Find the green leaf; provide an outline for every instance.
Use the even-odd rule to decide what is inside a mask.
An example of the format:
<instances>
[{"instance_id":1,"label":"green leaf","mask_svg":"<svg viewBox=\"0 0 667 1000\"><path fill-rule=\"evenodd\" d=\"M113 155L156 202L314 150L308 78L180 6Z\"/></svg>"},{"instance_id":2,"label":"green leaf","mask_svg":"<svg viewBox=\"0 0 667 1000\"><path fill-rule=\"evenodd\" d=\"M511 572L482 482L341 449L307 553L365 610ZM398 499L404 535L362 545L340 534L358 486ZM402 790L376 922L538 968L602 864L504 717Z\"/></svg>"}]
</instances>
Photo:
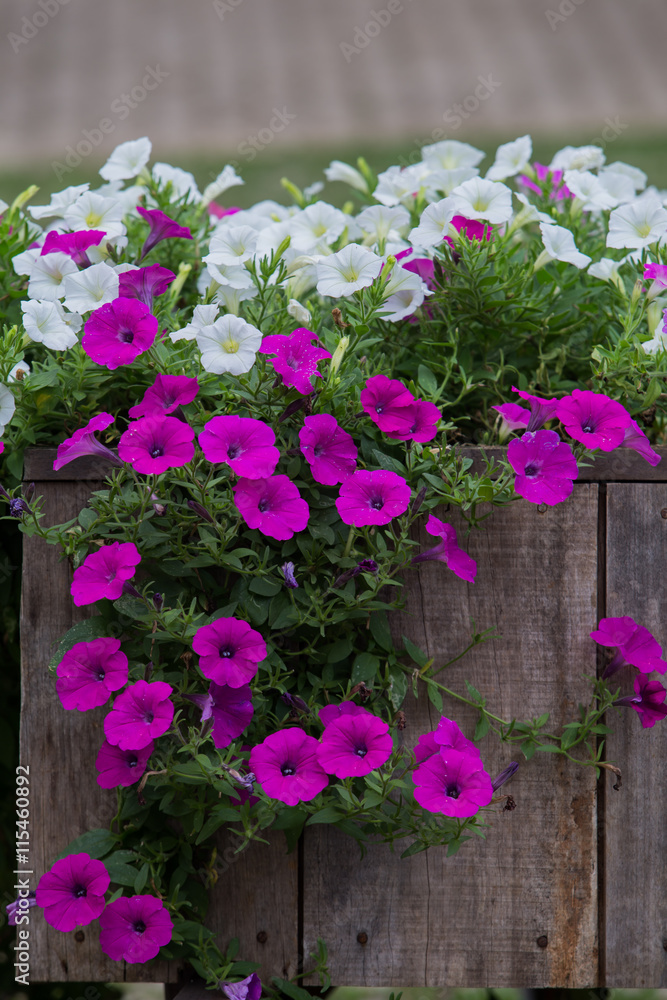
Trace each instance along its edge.
<instances>
[{"instance_id":1,"label":"green leaf","mask_svg":"<svg viewBox=\"0 0 667 1000\"><path fill-rule=\"evenodd\" d=\"M343 813L339 809L334 806L327 806L310 816L305 825L326 824L337 823L343 817Z\"/></svg>"},{"instance_id":2,"label":"green leaf","mask_svg":"<svg viewBox=\"0 0 667 1000\"><path fill-rule=\"evenodd\" d=\"M287 843L287 854L291 853L296 848L305 823L308 818L308 813L303 809L295 807L288 807L280 812L277 816L272 826L273 829L283 830Z\"/></svg>"},{"instance_id":3,"label":"green leaf","mask_svg":"<svg viewBox=\"0 0 667 1000\"><path fill-rule=\"evenodd\" d=\"M477 722L474 735L474 741L479 741L489 732L489 723L488 718L484 712L482 712Z\"/></svg>"},{"instance_id":4,"label":"green leaf","mask_svg":"<svg viewBox=\"0 0 667 1000\"><path fill-rule=\"evenodd\" d=\"M441 714L443 710L443 701L441 693L435 685L430 682L427 687L428 698L435 707Z\"/></svg>"},{"instance_id":5,"label":"green leaf","mask_svg":"<svg viewBox=\"0 0 667 1000\"><path fill-rule=\"evenodd\" d=\"M370 631L377 644L387 651L393 651L394 647L386 612L382 611L373 611L370 616Z\"/></svg>"},{"instance_id":6,"label":"green leaf","mask_svg":"<svg viewBox=\"0 0 667 1000\"><path fill-rule=\"evenodd\" d=\"M380 468L397 473L402 476L405 476L406 470L404 465L393 457L389 456L378 450L372 448L372 453Z\"/></svg>"},{"instance_id":7,"label":"green leaf","mask_svg":"<svg viewBox=\"0 0 667 1000\"><path fill-rule=\"evenodd\" d=\"M536 720L535 724L536 728L541 728L545 725L549 718L549 712L545 712Z\"/></svg>"},{"instance_id":8,"label":"green leaf","mask_svg":"<svg viewBox=\"0 0 667 1000\"><path fill-rule=\"evenodd\" d=\"M124 594L112 603L114 608L121 613L134 620L150 620L153 616L143 601L126 594Z\"/></svg>"},{"instance_id":9,"label":"green leaf","mask_svg":"<svg viewBox=\"0 0 667 1000\"><path fill-rule=\"evenodd\" d=\"M78 516L78 522L84 529L88 529L93 524L97 521L98 516L96 512L85 506L80 512Z\"/></svg>"},{"instance_id":10,"label":"green leaf","mask_svg":"<svg viewBox=\"0 0 667 1000\"><path fill-rule=\"evenodd\" d=\"M333 663L340 662L351 655L353 648L352 643L349 637L345 637L334 642L327 650L327 663Z\"/></svg>"},{"instance_id":11,"label":"green leaf","mask_svg":"<svg viewBox=\"0 0 667 1000\"><path fill-rule=\"evenodd\" d=\"M136 874L134 885L134 891L137 895L141 893L147 883L149 871L149 866L147 862L145 862Z\"/></svg>"},{"instance_id":12,"label":"green leaf","mask_svg":"<svg viewBox=\"0 0 667 1000\"><path fill-rule=\"evenodd\" d=\"M402 641L406 651L412 660L421 668L425 666L429 661L429 657L416 645L403 634Z\"/></svg>"},{"instance_id":13,"label":"green leaf","mask_svg":"<svg viewBox=\"0 0 667 1000\"><path fill-rule=\"evenodd\" d=\"M430 368L420 364L418 367L418 380L419 384L429 396L434 396L438 389L438 382L436 377Z\"/></svg>"},{"instance_id":14,"label":"green leaf","mask_svg":"<svg viewBox=\"0 0 667 1000\"><path fill-rule=\"evenodd\" d=\"M409 684L408 676L403 670L398 667L391 667L389 670L390 683L389 688L389 698L395 711L399 710L406 696Z\"/></svg>"},{"instance_id":15,"label":"green leaf","mask_svg":"<svg viewBox=\"0 0 667 1000\"><path fill-rule=\"evenodd\" d=\"M485 700L479 691L466 679L465 682L466 686L471 697L474 701L481 705L483 704Z\"/></svg>"},{"instance_id":16,"label":"green leaf","mask_svg":"<svg viewBox=\"0 0 667 1000\"><path fill-rule=\"evenodd\" d=\"M92 859L102 859L116 845L118 838L107 829L97 828L84 833L73 841L58 855L58 859L77 853L88 853Z\"/></svg>"},{"instance_id":17,"label":"green leaf","mask_svg":"<svg viewBox=\"0 0 667 1000\"><path fill-rule=\"evenodd\" d=\"M420 841L416 841L411 845L404 851L402 853L400 857L403 859L413 856L426 850L427 845Z\"/></svg>"},{"instance_id":18,"label":"green leaf","mask_svg":"<svg viewBox=\"0 0 667 1000\"><path fill-rule=\"evenodd\" d=\"M351 680L354 685L362 682L371 681L375 679L379 671L381 662L379 658L368 653L361 653L355 659L351 674Z\"/></svg>"},{"instance_id":19,"label":"green leaf","mask_svg":"<svg viewBox=\"0 0 667 1000\"><path fill-rule=\"evenodd\" d=\"M286 980L281 979L277 977L272 977L272 981L279 991L284 994L292 1000L312 1000L311 994L307 991Z\"/></svg>"},{"instance_id":20,"label":"green leaf","mask_svg":"<svg viewBox=\"0 0 667 1000\"><path fill-rule=\"evenodd\" d=\"M78 623L68 630L61 640L58 649L49 662L49 670L53 670L59 664L66 652L79 642L87 642L105 635L106 631L106 623L101 616L95 616Z\"/></svg>"},{"instance_id":21,"label":"green leaf","mask_svg":"<svg viewBox=\"0 0 667 1000\"><path fill-rule=\"evenodd\" d=\"M125 863L116 863L105 860L104 863L110 876L111 882L122 886L133 887L137 876L137 869Z\"/></svg>"},{"instance_id":22,"label":"green leaf","mask_svg":"<svg viewBox=\"0 0 667 1000\"><path fill-rule=\"evenodd\" d=\"M537 751L543 752L554 753L559 753L561 748L552 744L547 745L541 745L536 747Z\"/></svg>"},{"instance_id":23,"label":"green leaf","mask_svg":"<svg viewBox=\"0 0 667 1000\"><path fill-rule=\"evenodd\" d=\"M249 585L249 590L253 593L267 597L275 597L283 588L279 582L260 577L253 578Z\"/></svg>"}]
</instances>

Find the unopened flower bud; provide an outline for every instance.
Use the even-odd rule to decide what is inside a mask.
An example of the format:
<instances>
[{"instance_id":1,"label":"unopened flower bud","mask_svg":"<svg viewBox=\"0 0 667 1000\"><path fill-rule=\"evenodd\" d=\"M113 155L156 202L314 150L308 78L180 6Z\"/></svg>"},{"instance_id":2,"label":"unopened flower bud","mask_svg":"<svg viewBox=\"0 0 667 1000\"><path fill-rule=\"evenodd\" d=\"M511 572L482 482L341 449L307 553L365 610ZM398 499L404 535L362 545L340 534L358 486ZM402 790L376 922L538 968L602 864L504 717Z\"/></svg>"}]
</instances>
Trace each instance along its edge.
<instances>
[{"instance_id":1,"label":"unopened flower bud","mask_svg":"<svg viewBox=\"0 0 667 1000\"><path fill-rule=\"evenodd\" d=\"M517 762L511 762L504 770L500 772L496 778L492 782L492 787L495 792L506 782L511 779L518 769L519 765Z\"/></svg>"},{"instance_id":2,"label":"unopened flower bud","mask_svg":"<svg viewBox=\"0 0 667 1000\"><path fill-rule=\"evenodd\" d=\"M346 351L349 345L349 337L345 336L340 338L340 340L335 350L330 363L329 370L332 375L336 373L339 369Z\"/></svg>"},{"instance_id":3,"label":"unopened flower bud","mask_svg":"<svg viewBox=\"0 0 667 1000\"><path fill-rule=\"evenodd\" d=\"M281 700L293 710L293 711L305 713L309 713L309 708L306 702L300 696L291 694L286 692L281 695Z\"/></svg>"},{"instance_id":4,"label":"unopened flower bud","mask_svg":"<svg viewBox=\"0 0 667 1000\"><path fill-rule=\"evenodd\" d=\"M162 594L156 591L153 596L153 602L155 609L159 612L161 611L164 604L164 600Z\"/></svg>"},{"instance_id":5,"label":"unopened flower bud","mask_svg":"<svg viewBox=\"0 0 667 1000\"><path fill-rule=\"evenodd\" d=\"M188 498L187 503L188 507L211 524L215 524L215 520L206 508L198 502Z\"/></svg>"},{"instance_id":6,"label":"unopened flower bud","mask_svg":"<svg viewBox=\"0 0 667 1000\"><path fill-rule=\"evenodd\" d=\"M295 577L295 566L293 562L289 561L280 566L284 577L285 585L288 589L298 589L299 585Z\"/></svg>"}]
</instances>

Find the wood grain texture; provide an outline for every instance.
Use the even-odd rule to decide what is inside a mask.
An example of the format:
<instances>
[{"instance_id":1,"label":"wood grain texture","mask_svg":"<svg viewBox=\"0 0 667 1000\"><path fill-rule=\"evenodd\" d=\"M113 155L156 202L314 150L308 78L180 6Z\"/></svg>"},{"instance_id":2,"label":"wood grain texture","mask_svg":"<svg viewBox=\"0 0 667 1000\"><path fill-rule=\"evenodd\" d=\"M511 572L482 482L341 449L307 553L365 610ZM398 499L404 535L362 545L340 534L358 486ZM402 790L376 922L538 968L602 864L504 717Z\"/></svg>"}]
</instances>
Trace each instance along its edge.
<instances>
[{"instance_id":1,"label":"wood grain texture","mask_svg":"<svg viewBox=\"0 0 667 1000\"><path fill-rule=\"evenodd\" d=\"M517 802L515 812L493 814L487 840L471 840L450 860L438 849L402 861L379 845L360 863L356 846L329 829L306 830L304 873L304 952L313 949L317 935L328 941L333 981L339 985L487 986L578 987L598 982L595 782L593 772L539 753L521 766L509 789ZM551 710L550 731L574 716L578 701L587 699L588 687L581 674L595 672L595 652L588 637L596 618L597 540L597 485L578 485L568 502L541 513L524 501L491 515L484 530L470 536L470 552L478 562L477 582L467 585L439 563L423 563L406 588L406 609L393 620L397 634L406 634L440 664L459 653L468 642L471 616L479 630L495 625L502 636L480 647L440 677L448 687L464 693L466 677L488 696L488 710L506 718L527 718ZM406 735L412 745L420 733L436 727L438 714L422 692L416 711L409 709ZM492 775L521 755L489 736L481 745L484 764ZM446 698L445 711L472 737L476 711ZM536 944L544 935L547 947Z\"/></svg>"},{"instance_id":2,"label":"wood grain texture","mask_svg":"<svg viewBox=\"0 0 667 1000\"><path fill-rule=\"evenodd\" d=\"M658 722L653 728L643 729L638 715L630 708L623 708L608 721L613 730L604 754L623 770L622 788L615 792L609 779L605 788L604 861L606 986L615 987L667 987L667 789L666 784L667 722ZM667 644L667 593L664 582L667 563L667 521L660 514L667 505L667 484L609 484L607 499L607 617L630 616L654 634L664 649ZM633 672L625 670L615 676L624 694L633 694Z\"/></svg>"},{"instance_id":3,"label":"wood grain texture","mask_svg":"<svg viewBox=\"0 0 667 1000\"><path fill-rule=\"evenodd\" d=\"M74 607L70 596L71 574L68 562L60 559L59 549L34 538L24 540L21 640L22 680L21 763L30 766L32 888L60 851L72 840L90 828L106 827L116 810L116 792L98 787L94 762L103 739L104 707L85 713L64 710L56 694L55 681L46 668L60 638L75 622L87 617L91 609ZM297 855L286 857L283 834L271 838L271 845L256 844L241 855L233 855L233 841L223 839L218 845L220 877L211 897L212 924L218 931L219 944L225 949L231 937L239 937L243 958L261 962L263 975L294 976L297 962ZM46 925L41 913L33 909L31 924L31 977L32 981L177 982L179 963L153 961L145 965L118 963L107 958L99 948L97 921L75 934L63 934ZM37 495L43 496L47 524L61 523L76 516L98 484L88 478L83 482L36 482ZM34 480L35 464L25 471Z\"/></svg>"}]
</instances>

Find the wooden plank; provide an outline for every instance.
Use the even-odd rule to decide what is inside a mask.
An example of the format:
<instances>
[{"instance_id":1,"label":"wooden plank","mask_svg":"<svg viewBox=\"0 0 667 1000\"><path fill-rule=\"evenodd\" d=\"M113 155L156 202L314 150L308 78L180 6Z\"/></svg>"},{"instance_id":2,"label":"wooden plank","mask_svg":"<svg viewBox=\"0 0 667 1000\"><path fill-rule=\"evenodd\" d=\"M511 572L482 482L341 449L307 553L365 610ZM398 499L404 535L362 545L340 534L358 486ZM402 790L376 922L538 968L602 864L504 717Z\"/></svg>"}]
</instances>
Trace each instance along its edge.
<instances>
[{"instance_id":1,"label":"wooden plank","mask_svg":"<svg viewBox=\"0 0 667 1000\"><path fill-rule=\"evenodd\" d=\"M57 696L54 679L46 670L56 642L68 628L91 612L88 608L75 608L70 597L71 573L67 561L60 561L58 548L35 539L25 539L21 623L22 694L21 763L29 765L31 782L32 888L67 843L90 828L107 826L116 810L116 792L98 787L94 762L103 737L104 706L90 712L64 711ZM263 975L293 976L297 968L297 931L298 903L296 854L286 858L283 834L272 837L270 847L259 843L235 857L232 843L222 835L218 845L219 880L211 895L211 921L223 949L232 937L239 937L242 958L261 962ZM152 961L143 966L112 962L99 950L97 922L73 934L62 934L49 927L35 910L31 928L31 980L36 981L89 981L176 982L180 963ZM43 495L47 523L60 523L76 516L98 484L88 478L83 482L36 482L37 495ZM40 459L26 469L32 477Z\"/></svg>"},{"instance_id":2,"label":"wooden plank","mask_svg":"<svg viewBox=\"0 0 667 1000\"><path fill-rule=\"evenodd\" d=\"M595 779L592 770L540 753L522 764L509 789L518 803L515 812L493 814L487 840L468 841L450 860L438 849L402 861L383 846L371 849L361 862L355 844L326 827L306 831L304 866L304 953L312 950L319 935L328 943L333 982L342 985L509 987L584 987L598 983ZM578 484L568 502L541 513L525 501L491 514L486 529L470 536L470 552L478 562L477 582L466 585L439 563L423 563L406 586L406 609L393 624L442 664L467 645L472 615L479 630L495 625L502 636L483 645L440 677L451 688L464 693L466 677L488 696L489 710L503 717L524 719L551 710L551 731L573 717L589 690L581 674L595 672L595 651L588 636L596 617L598 487ZM438 714L422 692L416 711L409 710L406 737L412 746L420 733L436 727ZM489 736L481 745L484 764L492 775L521 755ZM472 736L476 712L446 699L445 710ZM420 540L431 546L434 541L423 533Z\"/></svg>"},{"instance_id":3,"label":"wooden plank","mask_svg":"<svg viewBox=\"0 0 667 1000\"><path fill-rule=\"evenodd\" d=\"M622 481L667 482L667 446L660 446L655 449L662 459L658 466L651 466L635 452L628 449L619 449L606 455L600 452L592 466L580 468L578 482ZM114 467L101 456L85 456L75 460L54 473L52 466L57 454L57 449L27 449L25 455L25 467L24 480L65 481L98 480ZM482 454L498 463L506 454L506 448L496 447L482 448L475 446L467 446L459 449L460 456L473 459L472 471L482 474L486 468Z\"/></svg>"},{"instance_id":4,"label":"wooden plank","mask_svg":"<svg viewBox=\"0 0 667 1000\"><path fill-rule=\"evenodd\" d=\"M622 769L622 789L614 792L611 779L606 782L604 797L604 870L606 986L614 987L667 987L667 795L665 765L667 758L667 722L659 722L652 728L644 730L635 711L624 708L608 722L614 731L607 744L606 755ZM607 497L607 594L606 617L630 616L653 633L664 648L667 644L667 593L665 587L665 568L667 564L667 521L660 514L667 505L667 486L655 484L610 484ZM615 675L624 695L634 693L631 670Z\"/></svg>"}]
</instances>

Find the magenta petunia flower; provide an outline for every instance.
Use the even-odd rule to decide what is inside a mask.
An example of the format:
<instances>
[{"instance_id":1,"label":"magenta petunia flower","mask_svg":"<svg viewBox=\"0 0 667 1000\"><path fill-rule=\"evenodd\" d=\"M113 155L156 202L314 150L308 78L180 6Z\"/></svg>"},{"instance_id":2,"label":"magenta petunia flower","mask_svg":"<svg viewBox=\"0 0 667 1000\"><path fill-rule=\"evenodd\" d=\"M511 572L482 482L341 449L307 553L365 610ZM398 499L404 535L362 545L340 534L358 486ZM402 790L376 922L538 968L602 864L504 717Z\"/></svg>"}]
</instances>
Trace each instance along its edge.
<instances>
[{"instance_id":1,"label":"magenta petunia flower","mask_svg":"<svg viewBox=\"0 0 667 1000\"><path fill-rule=\"evenodd\" d=\"M241 981L235 982L218 982L218 987L225 995L230 1000L260 1000L262 989L262 985L260 980L256 973L253 973Z\"/></svg>"},{"instance_id":2,"label":"magenta petunia flower","mask_svg":"<svg viewBox=\"0 0 667 1000\"><path fill-rule=\"evenodd\" d=\"M188 464L194 458L194 431L191 426L175 417L158 415L144 416L132 423L120 438L118 449L119 457L133 467L136 472L144 474L160 474L171 468L181 467Z\"/></svg>"},{"instance_id":3,"label":"magenta petunia flower","mask_svg":"<svg viewBox=\"0 0 667 1000\"><path fill-rule=\"evenodd\" d=\"M360 398L363 409L383 432L409 433L410 429L414 423L414 413L411 408L416 399L400 381L391 379L383 375L377 375L368 379L365 388L361 391Z\"/></svg>"},{"instance_id":4,"label":"magenta petunia flower","mask_svg":"<svg viewBox=\"0 0 667 1000\"><path fill-rule=\"evenodd\" d=\"M310 801L328 785L328 776L317 760L319 742L299 728L289 728L269 735L262 743L255 746L250 752L249 766L266 795L292 806L301 801Z\"/></svg>"},{"instance_id":5,"label":"magenta petunia flower","mask_svg":"<svg viewBox=\"0 0 667 1000\"><path fill-rule=\"evenodd\" d=\"M562 182L564 170L552 170L547 166L534 161L533 166L538 184L527 175L522 174L518 179L523 186L541 195L544 194L549 196L550 200L562 200L569 197L573 197L571 192Z\"/></svg>"},{"instance_id":6,"label":"magenta petunia flower","mask_svg":"<svg viewBox=\"0 0 667 1000\"><path fill-rule=\"evenodd\" d=\"M308 504L301 497L297 488L286 475L277 475L269 478L253 480L246 478L240 479L233 488L236 505L247 526L277 540L288 540L297 532L305 529L309 518Z\"/></svg>"},{"instance_id":7,"label":"magenta petunia flower","mask_svg":"<svg viewBox=\"0 0 667 1000\"><path fill-rule=\"evenodd\" d=\"M193 649L200 657L199 667L203 675L218 685L227 685L232 688L242 688L257 674L258 664L267 657L267 648L263 637L246 622L232 617L221 617L199 628L193 637L192 644Z\"/></svg>"},{"instance_id":8,"label":"magenta petunia flower","mask_svg":"<svg viewBox=\"0 0 667 1000\"><path fill-rule=\"evenodd\" d=\"M415 769L413 776L415 787L414 798L426 811L442 813L446 815L461 818L475 815L480 808L489 804L493 796L493 789L490 776L483 768L481 759L469 753L463 753L453 749L442 749L440 753L432 755Z\"/></svg>"},{"instance_id":9,"label":"magenta petunia flower","mask_svg":"<svg viewBox=\"0 0 667 1000\"><path fill-rule=\"evenodd\" d=\"M602 676L606 679L627 665L632 665L644 673L658 672L664 674L667 670L667 662L661 659L663 649L647 628L638 625L629 615L617 618L605 618L600 620L598 628L589 634L598 644L608 647L617 647L618 652L606 666Z\"/></svg>"},{"instance_id":10,"label":"magenta petunia flower","mask_svg":"<svg viewBox=\"0 0 667 1000\"><path fill-rule=\"evenodd\" d=\"M530 416L527 428L528 432L533 432L542 428L547 421L553 418L557 408L559 400L555 398L547 399L533 395L512 386L512 390L529 403L530 409Z\"/></svg>"},{"instance_id":11,"label":"magenta petunia flower","mask_svg":"<svg viewBox=\"0 0 667 1000\"><path fill-rule=\"evenodd\" d=\"M112 370L122 365L128 365L153 345L158 329L158 322L144 303L132 298L119 297L92 312L85 325L82 346L84 350L93 361Z\"/></svg>"},{"instance_id":12,"label":"magenta petunia flower","mask_svg":"<svg viewBox=\"0 0 667 1000\"><path fill-rule=\"evenodd\" d=\"M141 206L137 206L137 212L149 222L150 228L149 234L146 239L140 255L140 261L160 242L167 238L178 238L193 239L189 228L180 226L162 211L157 209L146 209Z\"/></svg>"},{"instance_id":13,"label":"magenta petunia flower","mask_svg":"<svg viewBox=\"0 0 667 1000\"><path fill-rule=\"evenodd\" d=\"M339 778L365 775L382 766L389 758L393 750L393 741L386 722L369 712L341 714L340 718L332 720L325 728L318 751L318 761L325 771Z\"/></svg>"},{"instance_id":14,"label":"magenta petunia flower","mask_svg":"<svg viewBox=\"0 0 667 1000\"><path fill-rule=\"evenodd\" d=\"M104 731L108 742L125 750L141 750L153 740L164 734L170 727L174 713L174 705L170 699L173 689L168 683L158 681L150 682L140 680L126 688L116 699L111 711L104 720Z\"/></svg>"},{"instance_id":15,"label":"magenta petunia flower","mask_svg":"<svg viewBox=\"0 0 667 1000\"><path fill-rule=\"evenodd\" d=\"M621 697L612 703L616 706L629 706L636 710L640 716L641 723L644 728L652 728L656 722L667 717L667 705L664 704L667 692L660 682L649 680L646 675L640 673L635 678L634 682L635 696Z\"/></svg>"},{"instance_id":16,"label":"magenta petunia flower","mask_svg":"<svg viewBox=\"0 0 667 1000\"><path fill-rule=\"evenodd\" d=\"M623 440L619 446L634 450L653 466L656 466L661 460L661 456L656 453L651 447L648 439L635 420L631 419L630 424L625 428Z\"/></svg>"},{"instance_id":17,"label":"magenta petunia flower","mask_svg":"<svg viewBox=\"0 0 667 1000\"><path fill-rule=\"evenodd\" d=\"M146 305L148 309L152 309L154 297L164 294L168 287L176 276L173 271L156 264L143 267L135 268L119 273L119 296L137 299Z\"/></svg>"},{"instance_id":18,"label":"magenta petunia flower","mask_svg":"<svg viewBox=\"0 0 667 1000\"><path fill-rule=\"evenodd\" d=\"M128 412L130 417L134 419L145 416L167 415L175 410L180 406L184 406L193 401L199 390L198 379L185 376L173 376L158 374L152 386L147 389L141 402L130 408Z\"/></svg>"},{"instance_id":19,"label":"magenta petunia flower","mask_svg":"<svg viewBox=\"0 0 667 1000\"><path fill-rule=\"evenodd\" d=\"M502 416L502 423L500 431L500 437L502 441L512 431L520 429L525 430L531 417L530 411L517 404L509 403L491 407L491 409L496 410Z\"/></svg>"},{"instance_id":20,"label":"magenta petunia flower","mask_svg":"<svg viewBox=\"0 0 667 1000\"><path fill-rule=\"evenodd\" d=\"M323 377L317 369L317 363L324 358L331 358L331 354L324 349L312 345L313 340L319 340L318 335L306 328L298 328L288 335L279 334L264 337L258 353L275 355L270 361L276 372L282 376L284 384L295 388L305 396L313 391L312 377Z\"/></svg>"},{"instance_id":21,"label":"magenta petunia flower","mask_svg":"<svg viewBox=\"0 0 667 1000\"><path fill-rule=\"evenodd\" d=\"M329 414L318 414L305 417L303 426L299 432L300 449L308 462L315 481L325 485L335 485L343 482L356 470L357 448L350 434L340 427L335 418Z\"/></svg>"},{"instance_id":22,"label":"magenta petunia flower","mask_svg":"<svg viewBox=\"0 0 667 1000\"><path fill-rule=\"evenodd\" d=\"M459 234L463 234L468 240L474 240L481 241L485 239L488 241L492 239L492 226L489 224L484 224L477 220L470 220L463 216L457 215L452 218L451 223ZM453 239L445 235L444 240L454 247L455 245Z\"/></svg>"},{"instance_id":23,"label":"magenta petunia flower","mask_svg":"<svg viewBox=\"0 0 667 1000\"><path fill-rule=\"evenodd\" d=\"M36 890L29 890L27 896L23 896L9 903L5 907L7 918L7 922L9 926L17 926L17 917L24 912L36 906Z\"/></svg>"},{"instance_id":24,"label":"magenta petunia flower","mask_svg":"<svg viewBox=\"0 0 667 1000\"><path fill-rule=\"evenodd\" d=\"M81 566L74 570L71 594L74 604L78 606L91 604L103 598L115 600L121 596L124 582L132 578L141 559L140 555L135 545L130 542L123 543L113 542L88 555Z\"/></svg>"},{"instance_id":25,"label":"magenta petunia flower","mask_svg":"<svg viewBox=\"0 0 667 1000\"><path fill-rule=\"evenodd\" d=\"M173 923L166 908L160 899L151 895L137 895L130 897L121 897L108 904L100 918L100 946L103 952L115 961L123 960L131 964L146 962L156 957L160 949L171 941L173 930Z\"/></svg>"},{"instance_id":26,"label":"magenta petunia flower","mask_svg":"<svg viewBox=\"0 0 667 1000\"><path fill-rule=\"evenodd\" d=\"M86 852L66 856L58 861L40 878L36 892L36 906L43 908L46 922L60 931L68 932L79 926L86 926L100 916L105 906L104 895L110 884L109 872L101 861L93 859Z\"/></svg>"},{"instance_id":27,"label":"magenta petunia flower","mask_svg":"<svg viewBox=\"0 0 667 1000\"><path fill-rule=\"evenodd\" d=\"M644 265L644 271L643 276L644 280L650 280L655 282L659 288L667 288L667 265L655 263L648 263Z\"/></svg>"},{"instance_id":28,"label":"magenta petunia flower","mask_svg":"<svg viewBox=\"0 0 667 1000\"><path fill-rule=\"evenodd\" d=\"M429 534L441 537L441 541L434 547L412 558L412 564L432 560L442 561L459 577L470 582L474 582L477 570L477 562L458 546L456 530L452 525L442 521L433 515L430 515L425 528Z\"/></svg>"},{"instance_id":29,"label":"magenta petunia flower","mask_svg":"<svg viewBox=\"0 0 667 1000\"><path fill-rule=\"evenodd\" d=\"M422 762L441 750L441 745L435 742L435 732L431 731L420 735L413 751L418 764Z\"/></svg>"},{"instance_id":30,"label":"magenta petunia flower","mask_svg":"<svg viewBox=\"0 0 667 1000\"><path fill-rule=\"evenodd\" d=\"M431 402L416 398L408 409L412 416L412 423L407 431L387 431L388 436L402 440L412 440L422 443L432 440L437 435L437 426L442 416L441 411Z\"/></svg>"},{"instance_id":31,"label":"magenta petunia flower","mask_svg":"<svg viewBox=\"0 0 667 1000\"><path fill-rule=\"evenodd\" d=\"M631 416L621 404L605 395L587 390L574 389L572 394L561 399L558 403L555 414L564 426L570 436L592 450L599 449L606 452L610 451L622 444L625 436L625 430L631 425Z\"/></svg>"},{"instance_id":32,"label":"magenta petunia flower","mask_svg":"<svg viewBox=\"0 0 667 1000\"><path fill-rule=\"evenodd\" d=\"M390 471L382 470L371 472L364 470L357 470L342 485L335 503L340 516L344 523L358 527L368 525L384 525L407 510L410 500L411 490L405 479L399 475Z\"/></svg>"},{"instance_id":33,"label":"magenta petunia flower","mask_svg":"<svg viewBox=\"0 0 667 1000\"><path fill-rule=\"evenodd\" d=\"M527 432L509 442L507 450L507 459L517 475L515 481L514 488L517 493L533 503L545 503L552 506L566 499L572 492L574 479L578 477L578 469L574 455L569 445L561 441L559 436L554 430L539 430L535 432Z\"/></svg>"},{"instance_id":34,"label":"magenta petunia flower","mask_svg":"<svg viewBox=\"0 0 667 1000\"><path fill-rule=\"evenodd\" d=\"M434 740L438 747L451 749L477 757L482 757L479 748L471 741L466 738L457 724L453 721L443 716L440 720L434 735Z\"/></svg>"},{"instance_id":35,"label":"magenta petunia flower","mask_svg":"<svg viewBox=\"0 0 667 1000\"><path fill-rule=\"evenodd\" d=\"M66 254L81 268L89 267L91 263L86 251L93 246L98 246L106 234L104 231L94 230L80 230L75 232L61 233L51 231L47 233L41 250L41 255L57 252L62 252Z\"/></svg>"},{"instance_id":36,"label":"magenta petunia flower","mask_svg":"<svg viewBox=\"0 0 667 1000\"><path fill-rule=\"evenodd\" d=\"M223 415L212 417L198 437L199 443L208 462L228 464L235 474L250 480L265 479L272 475L280 457L280 451L274 446L275 434L272 428L261 420L233 415Z\"/></svg>"},{"instance_id":37,"label":"magenta petunia flower","mask_svg":"<svg viewBox=\"0 0 667 1000\"><path fill-rule=\"evenodd\" d=\"M139 749L122 750L105 740L100 748L96 761L96 768L98 772L97 783L102 788L128 787L140 780L146 769L148 761L154 750L155 744L153 740L145 746Z\"/></svg>"},{"instance_id":38,"label":"magenta petunia flower","mask_svg":"<svg viewBox=\"0 0 667 1000\"><path fill-rule=\"evenodd\" d=\"M107 459L115 465L122 465L122 461L108 448L95 438L95 433L105 429L115 420L111 414L102 412L91 419L86 426L75 431L73 435L58 446L57 457L52 467L56 472L65 465L81 456L94 454L102 456Z\"/></svg>"},{"instance_id":39,"label":"magenta petunia flower","mask_svg":"<svg viewBox=\"0 0 667 1000\"><path fill-rule=\"evenodd\" d=\"M404 269L416 274L421 278L430 290L435 289L434 266L434 261L430 258L419 257L417 258L412 258L401 265ZM395 256L398 261L401 257L401 252Z\"/></svg>"},{"instance_id":40,"label":"magenta petunia flower","mask_svg":"<svg viewBox=\"0 0 667 1000\"><path fill-rule=\"evenodd\" d=\"M371 714L364 708L351 701L344 701L337 704L329 704L320 709L318 714L321 722L325 728L332 722L338 720L344 716L353 715Z\"/></svg>"},{"instance_id":41,"label":"magenta petunia flower","mask_svg":"<svg viewBox=\"0 0 667 1000\"><path fill-rule=\"evenodd\" d=\"M101 637L88 642L79 642L67 651L57 667L56 691L65 710L77 709L83 711L99 707L107 702L112 692L118 690L126 684L128 679L128 661L126 656L120 649L120 639Z\"/></svg>"},{"instance_id":42,"label":"magenta petunia flower","mask_svg":"<svg viewBox=\"0 0 667 1000\"><path fill-rule=\"evenodd\" d=\"M245 731L252 719L254 711L251 699L251 690L249 685L245 684L239 687L233 687L228 684L221 685L214 682L209 686L209 695L211 699L210 710L210 716L213 720L213 727L212 734L214 745L219 749L226 748ZM206 716L204 712L202 719Z\"/></svg>"}]
</instances>

